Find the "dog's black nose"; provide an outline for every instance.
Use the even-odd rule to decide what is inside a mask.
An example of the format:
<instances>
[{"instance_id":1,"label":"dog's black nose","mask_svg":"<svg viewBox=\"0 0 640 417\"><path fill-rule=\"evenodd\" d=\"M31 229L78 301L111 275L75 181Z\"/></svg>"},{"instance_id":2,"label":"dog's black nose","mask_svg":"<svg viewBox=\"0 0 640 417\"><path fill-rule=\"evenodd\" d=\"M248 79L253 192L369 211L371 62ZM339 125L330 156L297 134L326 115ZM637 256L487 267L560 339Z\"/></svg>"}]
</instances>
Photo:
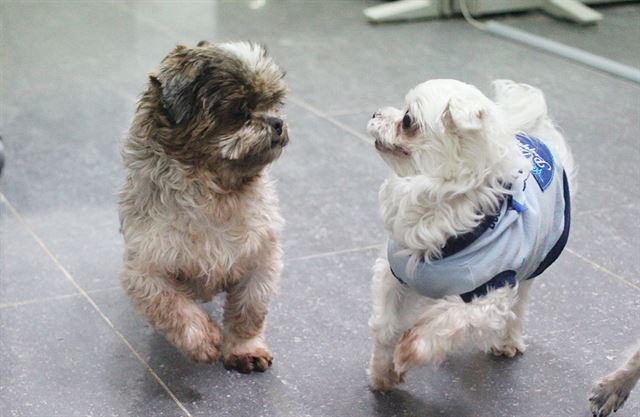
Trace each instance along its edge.
<instances>
[{"instance_id":1,"label":"dog's black nose","mask_svg":"<svg viewBox=\"0 0 640 417\"><path fill-rule=\"evenodd\" d=\"M374 119L378 117L381 117L381 113L379 111L375 111L372 116L372 119Z\"/></svg>"},{"instance_id":2,"label":"dog's black nose","mask_svg":"<svg viewBox=\"0 0 640 417\"><path fill-rule=\"evenodd\" d=\"M282 119L275 117L268 117L267 116L266 121L275 131L278 136L282 135L283 129L283 123Z\"/></svg>"}]
</instances>

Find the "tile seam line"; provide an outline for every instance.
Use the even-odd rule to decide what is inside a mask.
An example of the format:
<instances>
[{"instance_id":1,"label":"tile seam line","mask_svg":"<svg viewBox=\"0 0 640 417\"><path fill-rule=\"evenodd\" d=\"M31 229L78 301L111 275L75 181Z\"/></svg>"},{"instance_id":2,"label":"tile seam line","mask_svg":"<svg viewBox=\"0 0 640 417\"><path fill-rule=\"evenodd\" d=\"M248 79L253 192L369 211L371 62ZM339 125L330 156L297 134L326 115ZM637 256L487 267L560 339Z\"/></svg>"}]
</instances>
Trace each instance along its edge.
<instances>
[{"instance_id":1,"label":"tile seam line","mask_svg":"<svg viewBox=\"0 0 640 417\"><path fill-rule=\"evenodd\" d=\"M327 252L296 257L288 259L284 259L284 262L295 262L327 257L332 256L371 250L378 248L381 248L385 245L380 244L374 245L352 248L337 251ZM624 277L610 270L567 247L566 250L574 256L587 263L596 269L599 270L612 277L637 290L640 290L640 286L635 284Z\"/></svg>"},{"instance_id":2,"label":"tile seam line","mask_svg":"<svg viewBox=\"0 0 640 417\"><path fill-rule=\"evenodd\" d=\"M334 251L323 252L283 259L284 263L291 262L297 262L314 259L330 257L331 256L347 254L359 252L365 252L371 250L384 248L384 244L374 244L372 245L355 247ZM53 301L70 298L82 297L81 293L77 292L75 293L63 294L55 296L29 299L19 301L4 303L0 303L0 309L10 308L14 308L35 303ZM120 288L118 285L114 287L101 288L85 291L89 294L116 290Z\"/></svg>"},{"instance_id":3,"label":"tile seam line","mask_svg":"<svg viewBox=\"0 0 640 417\"><path fill-rule=\"evenodd\" d=\"M297 262L307 260L327 257L358 252L362 252L375 249L384 247L384 244L375 244L377 245L372 245L360 247L350 248L336 251L324 252L296 257L288 259L284 259L284 263L291 262Z\"/></svg>"},{"instance_id":4,"label":"tile seam line","mask_svg":"<svg viewBox=\"0 0 640 417\"><path fill-rule=\"evenodd\" d=\"M291 95L290 100L307 111L318 117L322 118L350 134L367 143L371 143L365 136L357 132L351 128L336 120L322 111L300 99ZM637 290L640 290L640 286L633 283L620 275L613 272L584 256L576 252L569 248L566 250L578 258L589 264L593 267L616 279ZM317 256L312 255L305 257L294 258L289 261L311 259L322 256L322 253ZM327 253L326 256L329 256L335 253Z\"/></svg>"},{"instance_id":5,"label":"tile seam line","mask_svg":"<svg viewBox=\"0 0 640 417\"><path fill-rule=\"evenodd\" d=\"M69 298L73 298L82 297L82 293L76 292L74 293L70 293L62 294L54 296L38 298L34 298L16 301L12 302L0 303L0 309L22 307L20 306L44 302L62 300ZM90 290L85 290L89 294L94 294L103 292L114 291L122 287L117 286L112 287L102 288Z\"/></svg>"},{"instance_id":6,"label":"tile seam line","mask_svg":"<svg viewBox=\"0 0 640 417\"><path fill-rule=\"evenodd\" d=\"M0 192L0 199L6 206L13 215L21 224L62 273L65 277L76 289L85 300L89 303L102 319L121 340L134 356L143 366L176 404L182 413L187 417L194 417L186 408L178 399L168 386L135 349L122 333L118 331L110 319L106 316L95 302L90 296L77 282L64 266L60 262L40 238L32 229L26 221L8 200L2 192Z\"/></svg>"},{"instance_id":7,"label":"tile seam line","mask_svg":"<svg viewBox=\"0 0 640 417\"><path fill-rule=\"evenodd\" d=\"M578 253L567 246L566 250L571 254L581 260L589 264L596 269L601 271L636 290L640 291L640 287L626 278L602 266L596 262Z\"/></svg>"},{"instance_id":8,"label":"tile seam line","mask_svg":"<svg viewBox=\"0 0 640 417\"><path fill-rule=\"evenodd\" d=\"M575 210L575 215L584 215L603 214L612 211L622 209L633 209L638 204L634 203L629 203L616 207L604 207L592 209L580 210Z\"/></svg>"},{"instance_id":9,"label":"tile seam line","mask_svg":"<svg viewBox=\"0 0 640 417\"><path fill-rule=\"evenodd\" d=\"M305 110L310 113L318 117L323 119L354 137L370 145L373 143L368 137L336 119L312 105L294 95L290 95L288 100L297 105Z\"/></svg>"},{"instance_id":10,"label":"tile seam line","mask_svg":"<svg viewBox=\"0 0 640 417\"><path fill-rule=\"evenodd\" d=\"M337 120L325 112L318 109L314 106L299 98L291 94L289 98L293 103L298 105L308 112L327 121L337 127L349 134L369 144L373 143L369 139L369 138L352 128ZM575 256L590 264L595 268L600 270L634 288L640 290L640 287L627 280L623 277L612 272L593 261L568 248L566 249ZM157 26L146 19L142 19L138 14L116 4L116 7L125 13L131 15L143 23L152 27L156 30L158 30ZM299 258L294 258L290 260L302 260ZM330 256L332 254L328 252L326 256ZM600 73L602 72L594 71ZM2 197L4 196L0 193Z\"/></svg>"},{"instance_id":11,"label":"tile seam line","mask_svg":"<svg viewBox=\"0 0 640 417\"><path fill-rule=\"evenodd\" d=\"M344 131L368 144L372 144L372 141L368 137L336 119L333 117L302 100L293 95L289 95L289 100L309 112L325 120ZM135 12L115 2L115 7L122 12L131 16L152 29L167 33L164 29L159 27L153 20L142 17ZM171 32L181 37L186 35L184 33L171 31Z\"/></svg>"}]
</instances>

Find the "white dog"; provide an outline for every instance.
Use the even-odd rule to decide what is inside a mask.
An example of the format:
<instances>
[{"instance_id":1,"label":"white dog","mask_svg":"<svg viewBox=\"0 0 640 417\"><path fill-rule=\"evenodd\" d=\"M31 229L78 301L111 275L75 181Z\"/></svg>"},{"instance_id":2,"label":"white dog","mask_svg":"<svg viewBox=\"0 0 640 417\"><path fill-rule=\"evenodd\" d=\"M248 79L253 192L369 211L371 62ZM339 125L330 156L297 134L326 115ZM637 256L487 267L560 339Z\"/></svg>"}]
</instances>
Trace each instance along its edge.
<instances>
[{"instance_id":1,"label":"white dog","mask_svg":"<svg viewBox=\"0 0 640 417\"><path fill-rule=\"evenodd\" d=\"M543 94L532 86L501 80L495 82L496 98L493 102L473 86L454 80L432 80L419 85L407 94L404 109L385 108L376 112L368 125L368 132L375 139L376 149L394 172L382 185L379 196L383 221L390 238L386 257L376 260L373 281L373 312L370 322L374 343L370 369L372 390L387 390L400 383L408 370L419 365L440 363L447 353L466 347L475 346L498 355L512 357L525 351L521 333L527 293L533 279L556 259L566 244L570 221L569 188L573 191L574 165L568 146L549 118Z\"/></svg>"}]
</instances>

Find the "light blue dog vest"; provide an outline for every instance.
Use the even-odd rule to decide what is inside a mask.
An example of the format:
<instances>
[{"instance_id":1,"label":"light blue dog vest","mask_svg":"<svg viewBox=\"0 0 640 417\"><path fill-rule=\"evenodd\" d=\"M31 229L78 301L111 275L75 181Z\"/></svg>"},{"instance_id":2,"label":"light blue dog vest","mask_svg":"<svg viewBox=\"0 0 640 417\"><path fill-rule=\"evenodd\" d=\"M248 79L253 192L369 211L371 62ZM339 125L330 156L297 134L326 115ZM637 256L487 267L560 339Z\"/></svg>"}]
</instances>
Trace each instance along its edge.
<instances>
[{"instance_id":1,"label":"light blue dog vest","mask_svg":"<svg viewBox=\"0 0 640 417\"><path fill-rule=\"evenodd\" d=\"M497 214L486 218L475 230L449 240L443 249L441 258L429 262L420 260L412 274L408 269L409 257L400 253L404 248L392 241L388 243L388 258L393 275L400 281L422 295L431 298L440 298L451 295L460 295L465 302L486 294L490 288L497 288L507 285L514 286L518 281L533 278L540 274L557 259L567 242L570 226L570 198L567 178L562 167L545 144L535 137L520 134L516 136L522 154L532 162L532 171L524 174L511 185L514 194L506 196Z\"/></svg>"}]
</instances>

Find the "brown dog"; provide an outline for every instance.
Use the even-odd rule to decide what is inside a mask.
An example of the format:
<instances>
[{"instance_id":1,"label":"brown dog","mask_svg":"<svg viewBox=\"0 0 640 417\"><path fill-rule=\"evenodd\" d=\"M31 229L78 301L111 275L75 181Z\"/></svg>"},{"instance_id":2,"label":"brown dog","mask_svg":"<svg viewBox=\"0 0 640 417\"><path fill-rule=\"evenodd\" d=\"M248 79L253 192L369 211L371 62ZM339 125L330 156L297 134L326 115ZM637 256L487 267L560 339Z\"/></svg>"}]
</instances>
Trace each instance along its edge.
<instances>
[{"instance_id":1,"label":"brown dog","mask_svg":"<svg viewBox=\"0 0 640 417\"><path fill-rule=\"evenodd\" d=\"M630 393L640 378L640 350L638 350L625 364L615 371L599 380L593 387L591 395L589 399L591 411L594 417L605 417L621 408L626 401Z\"/></svg>"},{"instance_id":2,"label":"brown dog","mask_svg":"<svg viewBox=\"0 0 640 417\"><path fill-rule=\"evenodd\" d=\"M288 141L287 125L277 115L286 93L284 74L260 45L244 42L213 45L203 41L194 48L178 46L162 61L141 98L122 152L128 178L120 194L120 220L125 243L124 266L121 277L124 289L155 329L194 361L209 363L216 361L222 353L225 366L242 372L263 371L271 365L272 355L264 341L263 330L269 302L277 283L281 268L281 251L277 237L282 222L277 209L277 199L265 167L278 157ZM226 290L223 332L197 303Z\"/></svg>"}]
</instances>

